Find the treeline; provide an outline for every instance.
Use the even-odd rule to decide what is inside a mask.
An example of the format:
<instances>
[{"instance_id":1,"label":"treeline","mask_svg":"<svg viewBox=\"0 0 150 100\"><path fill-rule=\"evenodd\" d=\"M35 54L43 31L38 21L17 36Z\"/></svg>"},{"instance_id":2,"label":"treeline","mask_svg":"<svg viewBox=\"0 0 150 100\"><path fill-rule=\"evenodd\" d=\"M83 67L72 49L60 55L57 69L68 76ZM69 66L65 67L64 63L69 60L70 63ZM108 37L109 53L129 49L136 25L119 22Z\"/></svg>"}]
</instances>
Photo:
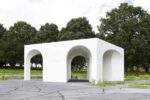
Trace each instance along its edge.
<instances>
[{"instance_id":1,"label":"treeline","mask_svg":"<svg viewBox=\"0 0 150 100\"><path fill-rule=\"evenodd\" d=\"M7 30L8 29L4 28L2 24L0 24L0 66L6 66L8 63L11 67L15 67L17 63L19 66L23 66L24 50L24 45L32 44L37 43L42 43L59 41L66 40L78 39L85 38L90 38L95 37L95 33L92 30L92 28L87 19L88 18L82 17L79 18L71 19L66 26L67 27L62 28L60 32L58 29L58 27L56 24L50 23L52 24L46 23L45 25L41 26L39 30L36 30L36 28L27 23L23 21L19 21L17 22ZM40 55L34 59L31 60L36 63L41 63L40 60L41 57L39 57Z\"/></svg>"},{"instance_id":2,"label":"treeline","mask_svg":"<svg viewBox=\"0 0 150 100\"><path fill-rule=\"evenodd\" d=\"M8 29L4 28L2 24L0 24L0 66L5 66L10 63L10 66L15 67L17 63L21 66L23 65L24 47L24 45L38 43L52 42L59 41L76 39L80 39L97 37L99 38L107 41L124 48L125 50L125 61L126 71L129 67L132 70L134 66L139 67L137 68L142 67L144 68L150 66L150 14L146 11L140 7L134 7L125 3L123 3L118 7L113 9L109 12L107 12L106 17L100 19L100 24L98 27L99 32L95 33L92 29L91 25L89 23L88 19L85 17L74 18L69 21L66 26L59 30L57 25L53 23L46 23L45 25L41 26L39 30L36 30L36 28L25 22L21 21L16 22L15 24Z\"/></svg>"}]
</instances>

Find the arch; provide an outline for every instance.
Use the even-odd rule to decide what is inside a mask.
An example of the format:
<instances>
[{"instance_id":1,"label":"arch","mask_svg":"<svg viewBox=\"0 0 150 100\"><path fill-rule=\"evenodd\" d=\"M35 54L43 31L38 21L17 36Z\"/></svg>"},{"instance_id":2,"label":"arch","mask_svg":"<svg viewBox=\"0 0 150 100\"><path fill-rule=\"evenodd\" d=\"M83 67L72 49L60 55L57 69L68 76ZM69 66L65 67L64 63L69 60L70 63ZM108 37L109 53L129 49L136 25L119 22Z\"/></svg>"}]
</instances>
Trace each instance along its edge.
<instances>
[{"instance_id":1,"label":"arch","mask_svg":"<svg viewBox=\"0 0 150 100\"><path fill-rule=\"evenodd\" d=\"M43 61L43 57L42 53L38 50L37 49L33 49L31 50L27 53L27 54L24 59L25 61L25 63L24 70L25 68L24 77L25 80L30 80L31 78L31 61L32 57L37 56L35 55L41 54L42 56L42 63Z\"/></svg>"},{"instance_id":2,"label":"arch","mask_svg":"<svg viewBox=\"0 0 150 100\"><path fill-rule=\"evenodd\" d=\"M78 45L73 47L68 51L67 56L67 80L68 82L70 78L71 80L71 63L74 58L78 56L80 56L84 57L86 61L88 66L87 69L87 80L90 80L90 76L91 62L91 54L90 50L86 47L81 45Z\"/></svg>"},{"instance_id":3,"label":"arch","mask_svg":"<svg viewBox=\"0 0 150 100\"><path fill-rule=\"evenodd\" d=\"M111 49L113 50L108 50L104 52L103 57L103 72L102 70L103 74L103 81L122 81L120 80L124 78L122 76L123 66L123 59L122 61L123 57L118 51Z\"/></svg>"}]
</instances>

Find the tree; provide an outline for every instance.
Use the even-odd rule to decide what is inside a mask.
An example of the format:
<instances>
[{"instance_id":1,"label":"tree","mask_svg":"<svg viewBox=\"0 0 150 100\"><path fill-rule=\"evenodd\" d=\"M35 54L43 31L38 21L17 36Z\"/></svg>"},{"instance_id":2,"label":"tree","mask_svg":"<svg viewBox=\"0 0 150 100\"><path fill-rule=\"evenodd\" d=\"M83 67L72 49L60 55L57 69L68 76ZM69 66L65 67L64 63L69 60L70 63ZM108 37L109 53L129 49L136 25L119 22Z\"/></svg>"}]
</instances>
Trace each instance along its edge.
<instances>
[{"instance_id":1,"label":"tree","mask_svg":"<svg viewBox=\"0 0 150 100\"><path fill-rule=\"evenodd\" d=\"M50 42L52 42L57 41L57 37L59 32L58 27L56 24L50 23L52 24L46 23L45 25L41 26L41 27L38 33L37 34L35 39L37 43Z\"/></svg>"},{"instance_id":2,"label":"tree","mask_svg":"<svg viewBox=\"0 0 150 100\"><path fill-rule=\"evenodd\" d=\"M95 37L95 35L93 31L92 32L92 28L90 24L89 23L89 22L86 17L81 17L77 18L74 18L72 19L68 22L66 27L64 29L63 27L59 35L58 36L59 40L70 40L75 39L90 38Z\"/></svg>"},{"instance_id":3,"label":"tree","mask_svg":"<svg viewBox=\"0 0 150 100\"><path fill-rule=\"evenodd\" d=\"M34 63L37 68L38 63L39 64L41 64L43 68L43 64L42 60L43 62L42 58L43 59L41 54L37 54L39 55L35 55L35 56L31 58L31 63L33 64Z\"/></svg>"},{"instance_id":4,"label":"tree","mask_svg":"<svg viewBox=\"0 0 150 100\"><path fill-rule=\"evenodd\" d=\"M80 56L76 56L72 61L71 63L71 67L73 71L80 71L84 69L86 66L87 68L86 63L86 59L84 57Z\"/></svg>"},{"instance_id":5,"label":"tree","mask_svg":"<svg viewBox=\"0 0 150 100\"><path fill-rule=\"evenodd\" d=\"M35 28L25 22L21 21L20 21L16 23L11 27L10 27L5 37L7 47L5 51L6 51L7 61L11 66L15 66L16 63L18 63L22 65L23 64L24 50L24 45L33 43L33 40L32 40L35 36L37 31L36 30Z\"/></svg>"},{"instance_id":6,"label":"tree","mask_svg":"<svg viewBox=\"0 0 150 100\"><path fill-rule=\"evenodd\" d=\"M1 23L0 26L0 67L4 66L2 65L5 64L5 60L3 59L5 59L4 52L4 42L3 35L4 35L6 31L6 27L5 29Z\"/></svg>"},{"instance_id":7,"label":"tree","mask_svg":"<svg viewBox=\"0 0 150 100\"><path fill-rule=\"evenodd\" d=\"M101 24L98 28L99 32L99 34L103 34L103 36L106 36L105 39L110 42L122 47L125 49L125 60L126 68L128 67L133 68L133 66L137 66L137 67L141 66L145 66L145 64L149 64L150 65L149 61L150 59L150 53L149 55L150 48L149 43L150 45L150 38L149 40L150 34L150 27L149 29L150 23L150 15L144 10L140 7L134 7L131 5L126 4L128 3L123 3L117 8L113 9L109 12L107 12L106 17L101 19Z\"/></svg>"},{"instance_id":8,"label":"tree","mask_svg":"<svg viewBox=\"0 0 150 100\"><path fill-rule=\"evenodd\" d=\"M0 38L1 40L3 36L6 31L6 27L5 29L1 23L0 25Z\"/></svg>"}]
</instances>

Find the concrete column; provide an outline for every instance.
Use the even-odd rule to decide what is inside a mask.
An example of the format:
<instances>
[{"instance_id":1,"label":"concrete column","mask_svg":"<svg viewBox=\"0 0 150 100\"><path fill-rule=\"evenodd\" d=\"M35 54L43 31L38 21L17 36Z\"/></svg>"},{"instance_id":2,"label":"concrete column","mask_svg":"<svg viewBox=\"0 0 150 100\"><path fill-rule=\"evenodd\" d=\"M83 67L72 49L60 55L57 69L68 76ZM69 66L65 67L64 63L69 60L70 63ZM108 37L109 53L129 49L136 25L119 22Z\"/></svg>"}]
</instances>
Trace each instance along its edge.
<instances>
[{"instance_id":1,"label":"concrete column","mask_svg":"<svg viewBox=\"0 0 150 100\"><path fill-rule=\"evenodd\" d=\"M29 58L25 56L24 61L24 80L30 80L30 72L31 68L30 70L31 63L30 62L30 58Z\"/></svg>"}]
</instances>

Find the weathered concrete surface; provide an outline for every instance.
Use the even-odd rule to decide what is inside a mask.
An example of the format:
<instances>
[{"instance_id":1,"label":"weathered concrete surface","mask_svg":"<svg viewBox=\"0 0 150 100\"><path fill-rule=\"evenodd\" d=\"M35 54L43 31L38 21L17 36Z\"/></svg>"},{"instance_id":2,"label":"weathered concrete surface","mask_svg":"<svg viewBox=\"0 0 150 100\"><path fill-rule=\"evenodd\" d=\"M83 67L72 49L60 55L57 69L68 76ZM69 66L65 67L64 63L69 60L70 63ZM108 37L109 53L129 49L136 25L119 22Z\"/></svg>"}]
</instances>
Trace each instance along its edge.
<instances>
[{"instance_id":1,"label":"weathered concrete surface","mask_svg":"<svg viewBox=\"0 0 150 100\"><path fill-rule=\"evenodd\" d=\"M124 49L112 44L97 38L90 38L88 39L83 39L75 40L63 41L47 43L34 44L30 45L25 45L24 50L24 80L30 80L31 78L31 72L30 74L31 68L31 59L36 55L41 54L43 59L43 81L48 82L63 82L67 83L71 78L71 63L74 58L78 56L80 56L84 57L86 61L87 71L87 78L91 83L93 80L97 83L100 81L123 81L124 79Z\"/></svg>"},{"instance_id":2,"label":"weathered concrete surface","mask_svg":"<svg viewBox=\"0 0 150 100\"><path fill-rule=\"evenodd\" d=\"M13 80L9 81L0 81L0 100L150 100L150 90L138 90L125 88L121 88L121 89L116 87L114 88L109 88L105 89L105 92L103 92L103 89L99 87L94 87L87 84L89 83L58 83L44 82L33 80L35 81L28 81L16 80Z\"/></svg>"}]
</instances>

